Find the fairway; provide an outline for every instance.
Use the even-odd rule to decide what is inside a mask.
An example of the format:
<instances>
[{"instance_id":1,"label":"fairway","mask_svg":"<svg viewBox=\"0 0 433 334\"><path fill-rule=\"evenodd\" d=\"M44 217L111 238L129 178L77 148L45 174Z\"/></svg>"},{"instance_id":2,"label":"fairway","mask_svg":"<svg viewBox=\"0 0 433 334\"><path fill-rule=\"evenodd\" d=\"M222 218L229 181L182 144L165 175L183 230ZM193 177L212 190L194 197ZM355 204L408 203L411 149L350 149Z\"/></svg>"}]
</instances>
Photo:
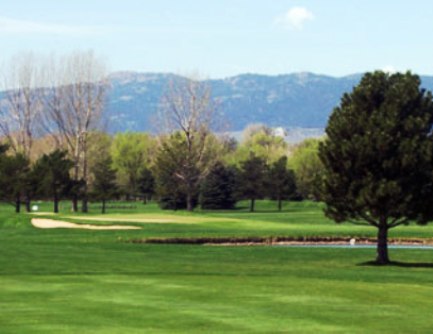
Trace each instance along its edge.
<instances>
[{"instance_id":1,"label":"fairway","mask_svg":"<svg viewBox=\"0 0 433 334\"><path fill-rule=\"evenodd\" d=\"M257 246L253 247L227 247L137 244L127 242L133 238L180 236L269 235L374 235L374 229L349 225L337 225L324 218L319 203L288 203L282 213L275 212L271 202L259 202L259 213L249 213L243 209L227 212L162 212L154 206L140 206L129 212L108 214L106 220L94 210L87 216L70 214L66 209L55 218L84 224L131 225L143 227L138 230L123 230L35 229L30 223L31 215L15 215L9 206L1 206L0 257L0 333L219 333L223 332L266 333L288 332L299 333L393 333L406 332L429 333L433 327L433 319L430 315L433 296L433 250L390 249L390 255L399 265L384 267L365 265L375 257L375 249L343 249ZM393 235L413 235L429 238L432 234L432 226L397 228ZM176 219L187 223L140 222L139 219Z\"/></svg>"}]
</instances>

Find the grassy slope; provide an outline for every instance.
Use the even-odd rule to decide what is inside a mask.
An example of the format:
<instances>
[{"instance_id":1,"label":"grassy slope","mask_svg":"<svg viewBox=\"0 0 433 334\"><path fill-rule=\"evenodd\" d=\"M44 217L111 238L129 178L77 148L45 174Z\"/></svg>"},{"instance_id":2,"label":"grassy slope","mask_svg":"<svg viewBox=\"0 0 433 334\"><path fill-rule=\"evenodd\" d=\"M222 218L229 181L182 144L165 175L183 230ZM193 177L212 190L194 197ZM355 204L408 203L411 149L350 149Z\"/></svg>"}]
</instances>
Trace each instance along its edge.
<instances>
[{"instance_id":1,"label":"grassy slope","mask_svg":"<svg viewBox=\"0 0 433 334\"><path fill-rule=\"evenodd\" d=\"M219 214L213 213L195 213L194 218L204 216L209 219L206 223L193 225L169 224L146 224L143 231L36 230L30 226L28 216L15 216L10 208L0 207L0 333L93 332L107 333L162 332L344 332L430 332L433 325L433 319L430 315L433 296L432 276L433 268L429 265L417 267L375 267L359 265L375 257L373 249L313 249L270 247L215 247L129 244L122 241L137 235L146 236L221 234L238 235L280 233L336 234L342 227L325 220L314 203L300 203L287 208L291 213L259 213L252 215L242 211ZM398 261L425 263L433 263L431 250L392 250L391 256ZM413 234L419 232L424 236L431 236L432 227L414 227ZM356 234L359 227L346 225L348 234ZM162 214L156 208L149 208L151 215ZM232 218L241 221L229 222L219 218ZM188 214L181 212L174 214L185 218ZM289 230L288 225L297 225Z\"/></svg>"}]
</instances>

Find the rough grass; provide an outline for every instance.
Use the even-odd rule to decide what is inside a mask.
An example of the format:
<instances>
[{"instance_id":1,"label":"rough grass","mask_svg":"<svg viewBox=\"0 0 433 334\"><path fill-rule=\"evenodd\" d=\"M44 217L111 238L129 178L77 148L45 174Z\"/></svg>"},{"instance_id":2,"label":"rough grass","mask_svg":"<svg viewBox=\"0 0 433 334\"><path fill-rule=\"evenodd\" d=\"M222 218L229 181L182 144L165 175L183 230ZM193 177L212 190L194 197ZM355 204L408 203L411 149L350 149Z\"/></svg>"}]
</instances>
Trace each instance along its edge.
<instances>
[{"instance_id":1,"label":"rough grass","mask_svg":"<svg viewBox=\"0 0 433 334\"><path fill-rule=\"evenodd\" d=\"M214 333L218 332L273 333L283 332L304 333L396 333L407 332L430 333L433 323L431 315L433 255L431 250L391 250L391 257L399 262L396 266L381 267L365 264L374 257L374 249L316 249L273 247L208 247L204 246L133 244L125 241L135 237L146 237L218 235L262 235L273 234L298 235L307 234L339 235L374 234L374 230L350 225L337 225L325 219L317 203L296 203L286 206L284 213L270 212L272 203L260 202L259 213L251 214L241 209L233 212L168 213L176 217L200 220L194 224L147 224L139 231L40 230L31 227L29 215L14 215L12 207L0 206L0 333ZM122 220L133 214L166 215L153 206L138 207L134 210L117 212ZM432 235L432 227L401 227L397 233L428 237ZM71 216L66 207L59 216ZM91 216L101 216L95 212Z\"/></svg>"}]
</instances>

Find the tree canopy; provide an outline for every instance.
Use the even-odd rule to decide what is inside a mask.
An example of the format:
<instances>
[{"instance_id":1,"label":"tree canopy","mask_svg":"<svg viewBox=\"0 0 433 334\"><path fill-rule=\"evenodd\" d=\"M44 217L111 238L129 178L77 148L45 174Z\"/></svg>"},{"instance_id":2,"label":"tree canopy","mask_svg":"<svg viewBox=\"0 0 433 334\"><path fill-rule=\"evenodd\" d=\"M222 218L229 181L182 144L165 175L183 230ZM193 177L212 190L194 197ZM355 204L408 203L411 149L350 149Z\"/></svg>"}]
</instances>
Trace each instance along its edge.
<instances>
[{"instance_id":1,"label":"tree canopy","mask_svg":"<svg viewBox=\"0 0 433 334\"><path fill-rule=\"evenodd\" d=\"M243 135L243 139L236 152L232 162L239 162L249 158L250 153L254 153L254 155L263 159L268 165L276 161L282 156L286 155L288 152L288 146L283 137L276 134L274 129L261 125L251 125L244 130Z\"/></svg>"},{"instance_id":2,"label":"tree canopy","mask_svg":"<svg viewBox=\"0 0 433 334\"><path fill-rule=\"evenodd\" d=\"M433 118L433 107L432 94L420 88L420 78L410 73L392 75L379 71L366 74L350 94L345 94L331 116L326 130L327 138L320 147L320 158L324 165L322 197L326 204L326 215L338 222L350 221L372 225L378 229L377 263L385 264L389 262L387 247L387 235L388 229L414 221L423 225L433 218L433 206L429 204L433 202L433 142L432 138Z\"/></svg>"},{"instance_id":3,"label":"tree canopy","mask_svg":"<svg viewBox=\"0 0 433 334\"><path fill-rule=\"evenodd\" d=\"M302 198L313 199L317 200L319 196L317 187L323 167L322 163L319 157L319 147L321 139L310 138L305 140L296 146L288 162L289 167L294 171L296 180L297 191Z\"/></svg>"},{"instance_id":4,"label":"tree canopy","mask_svg":"<svg viewBox=\"0 0 433 334\"><path fill-rule=\"evenodd\" d=\"M240 170L238 177L238 191L240 196L246 199L250 199L250 211L253 212L255 208L255 200L263 198L266 194L267 176L268 169L266 163L264 159L251 154L249 158L241 162Z\"/></svg>"},{"instance_id":5,"label":"tree canopy","mask_svg":"<svg viewBox=\"0 0 433 334\"><path fill-rule=\"evenodd\" d=\"M104 213L106 212L106 201L112 198L116 195L118 191L116 182L116 170L112 168L112 161L110 157L108 157L97 162L96 162L92 169L94 177L93 188L93 194L94 198L102 201L102 205L101 212Z\"/></svg>"},{"instance_id":6,"label":"tree canopy","mask_svg":"<svg viewBox=\"0 0 433 334\"><path fill-rule=\"evenodd\" d=\"M233 209L236 203L235 193L236 181L236 172L234 168L224 166L221 162L217 162L211 169L209 173L201 184L200 199L200 204L202 209Z\"/></svg>"},{"instance_id":7,"label":"tree canopy","mask_svg":"<svg viewBox=\"0 0 433 334\"><path fill-rule=\"evenodd\" d=\"M267 184L268 190L270 197L278 201L278 210L281 211L282 209L282 201L294 197L296 193L296 189L295 176L293 171L287 168L287 157L283 156L278 160L271 165L269 171L269 176Z\"/></svg>"},{"instance_id":8,"label":"tree canopy","mask_svg":"<svg viewBox=\"0 0 433 334\"><path fill-rule=\"evenodd\" d=\"M35 173L37 175L42 175L42 179L40 181L40 192L53 198L54 206L54 211L55 213L59 212L59 202L62 197L68 194L73 184L69 173L74 164L74 162L67 158L67 151L56 150L48 154L44 154L36 163L34 167Z\"/></svg>"},{"instance_id":9,"label":"tree canopy","mask_svg":"<svg viewBox=\"0 0 433 334\"><path fill-rule=\"evenodd\" d=\"M130 198L138 195L138 180L142 169L149 165L150 156L150 152L155 143L151 137L145 133L119 133L114 136L111 148L111 155L113 162L113 166L118 172L119 183L123 185L124 190Z\"/></svg>"}]
</instances>

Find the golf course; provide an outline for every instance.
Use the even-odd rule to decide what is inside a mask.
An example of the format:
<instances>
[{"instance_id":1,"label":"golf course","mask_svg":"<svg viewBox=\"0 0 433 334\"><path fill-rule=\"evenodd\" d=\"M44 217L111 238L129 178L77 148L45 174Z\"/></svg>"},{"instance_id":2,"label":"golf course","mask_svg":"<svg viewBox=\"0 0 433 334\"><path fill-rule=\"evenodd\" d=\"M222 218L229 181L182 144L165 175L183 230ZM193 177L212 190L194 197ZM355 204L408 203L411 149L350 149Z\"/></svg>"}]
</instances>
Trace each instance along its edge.
<instances>
[{"instance_id":1,"label":"golf course","mask_svg":"<svg viewBox=\"0 0 433 334\"><path fill-rule=\"evenodd\" d=\"M433 327L433 319L430 315L433 296L433 249L390 249L390 256L394 263L389 266L377 266L370 263L375 257L375 248L341 247L286 247L281 245L225 246L145 243L148 238L289 237L375 237L376 228L346 224L336 224L323 216L322 204L308 201L285 203L281 212L276 211L275 202L258 201L255 213L248 212L248 202L239 202L235 211L162 211L153 203L145 205L138 202L121 207L108 205L108 214L101 215L98 203L91 204L89 214L71 214L69 202L61 202L60 214L52 215L52 203L38 203L38 212L27 214L14 214L13 207L3 204L0 208L0 333L219 333L223 332L268 333L397 333L402 332L429 333ZM389 238L433 238L433 226L410 225L392 229ZM32 225L32 219L51 220L90 226L134 226L134 229L39 228Z\"/></svg>"}]
</instances>

